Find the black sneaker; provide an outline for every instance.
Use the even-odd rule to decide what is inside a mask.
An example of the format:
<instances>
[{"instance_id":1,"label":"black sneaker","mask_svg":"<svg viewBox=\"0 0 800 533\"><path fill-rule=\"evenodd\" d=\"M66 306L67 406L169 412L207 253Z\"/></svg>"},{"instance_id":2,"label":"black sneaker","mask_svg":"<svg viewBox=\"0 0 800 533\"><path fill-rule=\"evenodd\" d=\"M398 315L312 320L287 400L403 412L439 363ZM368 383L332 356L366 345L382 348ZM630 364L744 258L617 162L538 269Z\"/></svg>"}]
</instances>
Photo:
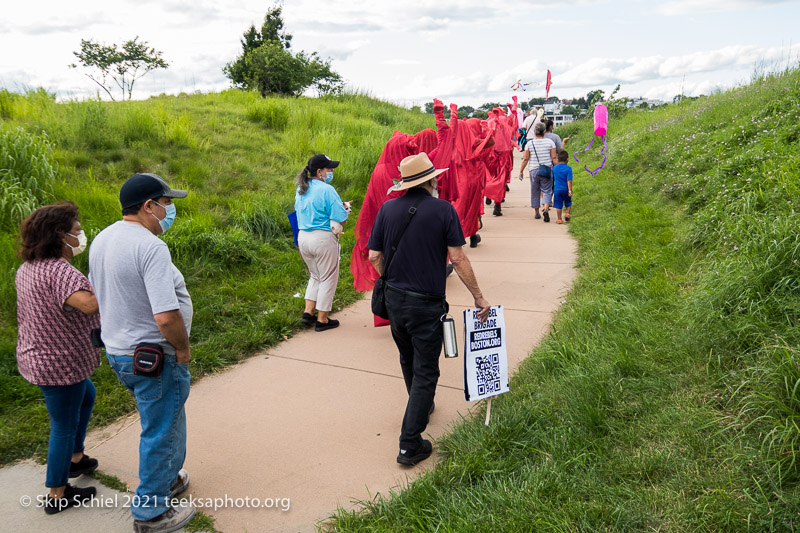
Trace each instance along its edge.
<instances>
[{"instance_id":1,"label":"black sneaker","mask_svg":"<svg viewBox=\"0 0 800 533\"><path fill-rule=\"evenodd\" d=\"M312 314L311 314L304 312L302 316L301 320L304 325L309 326L315 325L316 321L316 317Z\"/></svg>"},{"instance_id":2,"label":"black sneaker","mask_svg":"<svg viewBox=\"0 0 800 533\"><path fill-rule=\"evenodd\" d=\"M71 462L70 467L69 478L75 478L83 474L88 474L96 470L98 466L98 462L97 459L92 458L84 454L80 460L77 463Z\"/></svg>"},{"instance_id":3,"label":"black sneaker","mask_svg":"<svg viewBox=\"0 0 800 533\"><path fill-rule=\"evenodd\" d=\"M545 210L543 213L543 218L545 223L549 223L550 220L549 211Z\"/></svg>"},{"instance_id":4,"label":"black sneaker","mask_svg":"<svg viewBox=\"0 0 800 533\"><path fill-rule=\"evenodd\" d=\"M535 213L535 216L534 217L536 220L541 219L541 215L539 213Z\"/></svg>"},{"instance_id":5,"label":"black sneaker","mask_svg":"<svg viewBox=\"0 0 800 533\"><path fill-rule=\"evenodd\" d=\"M315 331L319 332L324 331L331 329L337 328L340 324L338 320L332 319L328 319L328 322L323 323L316 320Z\"/></svg>"},{"instance_id":6,"label":"black sneaker","mask_svg":"<svg viewBox=\"0 0 800 533\"><path fill-rule=\"evenodd\" d=\"M488 205L486 206L491 205L492 201L491 199L487 198L485 198L485 204Z\"/></svg>"},{"instance_id":7,"label":"black sneaker","mask_svg":"<svg viewBox=\"0 0 800 533\"><path fill-rule=\"evenodd\" d=\"M501 210L501 205L497 203L495 203L493 213L494 216L502 216L503 214Z\"/></svg>"},{"instance_id":8,"label":"black sneaker","mask_svg":"<svg viewBox=\"0 0 800 533\"><path fill-rule=\"evenodd\" d=\"M416 450L408 450L400 449L400 453L397 457L397 461L399 464L412 466L428 458L432 453L432 444L427 440L423 440L421 447Z\"/></svg>"},{"instance_id":9,"label":"black sneaker","mask_svg":"<svg viewBox=\"0 0 800 533\"><path fill-rule=\"evenodd\" d=\"M508 184L505 184L505 188L506 192L509 192L510 190L510 188Z\"/></svg>"},{"instance_id":10,"label":"black sneaker","mask_svg":"<svg viewBox=\"0 0 800 533\"><path fill-rule=\"evenodd\" d=\"M481 241L481 237L477 234L470 236L470 247L472 248L476 248L477 246Z\"/></svg>"},{"instance_id":11,"label":"black sneaker","mask_svg":"<svg viewBox=\"0 0 800 533\"><path fill-rule=\"evenodd\" d=\"M50 515L58 513L69 508L88 501L96 495L96 487L85 487L81 488L72 486L67 484L64 492L64 496L60 498L52 498L47 495L44 506L45 513Z\"/></svg>"}]
</instances>

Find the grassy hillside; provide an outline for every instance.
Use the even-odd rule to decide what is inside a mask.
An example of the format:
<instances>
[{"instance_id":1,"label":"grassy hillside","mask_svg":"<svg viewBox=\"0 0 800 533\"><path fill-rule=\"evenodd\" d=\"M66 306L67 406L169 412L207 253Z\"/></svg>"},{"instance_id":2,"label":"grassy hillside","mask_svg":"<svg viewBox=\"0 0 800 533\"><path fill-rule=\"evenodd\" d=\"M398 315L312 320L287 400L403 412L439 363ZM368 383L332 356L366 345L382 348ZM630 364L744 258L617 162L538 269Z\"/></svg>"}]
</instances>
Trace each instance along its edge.
<instances>
[{"instance_id":1,"label":"grassy hillside","mask_svg":"<svg viewBox=\"0 0 800 533\"><path fill-rule=\"evenodd\" d=\"M748 87L651 112L630 112L609 122L609 161L595 179L575 165L575 203L570 231L578 239L580 276L557 317L551 334L525 361L511 383L512 392L495 400L490 428L485 428L481 417L463 422L437 444L443 454L436 468L393 497L366 502L358 512L340 512L328 526L333 531L800 531L800 238L795 207L800 201L800 71L795 70L754 80ZM591 123L579 125L571 149L583 148L590 139ZM598 148L584 162L597 165Z\"/></svg>"},{"instance_id":2,"label":"grassy hillside","mask_svg":"<svg viewBox=\"0 0 800 533\"><path fill-rule=\"evenodd\" d=\"M307 276L291 236L286 214L293 210L294 177L312 154L321 152L342 161L333 183L344 200L355 200L356 211L382 147L395 129L411 132L433 126L433 118L357 94L331 99L263 99L253 94L230 90L219 94L155 98L147 101L111 103L98 101L57 103L42 90L19 96L0 90L0 168L12 169L0 172L0 360L0 463L46 450L48 427L46 410L38 388L25 382L16 372L15 353L16 333L14 275L19 263L15 256L16 231L21 217L34 207L55 200L70 199L79 206L82 224L90 240L103 228L121 217L117 193L122 182L135 172L158 172L173 186L190 190L189 198L179 201L176 225L164 237L179 268L183 271L195 305L192 370L194 377L219 369L283 338L298 328L304 300L292 296L304 290ZM100 425L135 407L132 400L105 363L93 377L99 391L92 423ZM344 252L339 289L333 307L338 308L354 300L348 254ZM86 273L88 253L77 257L74 264ZM343 250L352 250L352 231L342 240ZM357 210L348 226L351 231Z\"/></svg>"}]
</instances>

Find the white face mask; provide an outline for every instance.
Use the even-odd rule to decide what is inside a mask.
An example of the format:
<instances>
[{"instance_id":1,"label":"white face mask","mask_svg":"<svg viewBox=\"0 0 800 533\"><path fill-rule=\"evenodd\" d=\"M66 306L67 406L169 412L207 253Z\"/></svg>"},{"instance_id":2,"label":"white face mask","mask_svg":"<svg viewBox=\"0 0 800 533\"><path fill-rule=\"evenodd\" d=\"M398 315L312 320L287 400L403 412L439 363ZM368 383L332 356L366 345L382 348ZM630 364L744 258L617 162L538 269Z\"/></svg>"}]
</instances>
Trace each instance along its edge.
<instances>
[{"instance_id":1,"label":"white face mask","mask_svg":"<svg viewBox=\"0 0 800 533\"><path fill-rule=\"evenodd\" d=\"M74 247L69 244L65 242L64 244L71 248L73 257L81 253L86 249L88 240L84 231L82 230L76 235L69 233L66 234L77 239L79 244Z\"/></svg>"}]
</instances>

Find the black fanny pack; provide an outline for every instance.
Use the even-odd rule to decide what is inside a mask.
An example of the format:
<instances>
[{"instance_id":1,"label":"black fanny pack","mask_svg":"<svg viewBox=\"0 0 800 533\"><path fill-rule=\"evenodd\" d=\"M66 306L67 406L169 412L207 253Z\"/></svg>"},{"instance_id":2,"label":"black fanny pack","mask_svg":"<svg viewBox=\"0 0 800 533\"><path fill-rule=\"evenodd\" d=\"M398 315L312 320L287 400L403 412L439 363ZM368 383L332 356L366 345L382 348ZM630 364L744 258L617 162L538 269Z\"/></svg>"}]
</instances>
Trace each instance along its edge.
<instances>
[{"instance_id":1,"label":"black fanny pack","mask_svg":"<svg viewBox=\"0 0 800 533\"><path fill-rule=\"evenodd\" d=\"M141 343L135 349L133 359L133 371L134 375L149 377L159 377L162 371L164 362L164 354L163 349L160 344L146 343Z\"/></svg>"}]
</instances>

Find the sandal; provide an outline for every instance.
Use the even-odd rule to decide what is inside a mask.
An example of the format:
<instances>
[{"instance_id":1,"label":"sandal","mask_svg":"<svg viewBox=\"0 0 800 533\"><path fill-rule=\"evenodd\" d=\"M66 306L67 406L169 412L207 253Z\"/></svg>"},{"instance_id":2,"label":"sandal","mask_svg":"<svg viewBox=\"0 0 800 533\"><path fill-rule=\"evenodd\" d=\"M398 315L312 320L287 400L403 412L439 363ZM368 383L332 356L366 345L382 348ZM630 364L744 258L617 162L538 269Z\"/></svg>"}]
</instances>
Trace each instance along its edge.
<instances>
[{"instance_id":1,"label":"sandal","mask_svg":"<svg viewBox=\"0 0 800 533\"><path fill-rule=\"evenodd\" d=\"M556 222L556 224L563 224L563 221L561 219L557 219Z\"/></svg>"},{"instance_id":2,"label":"sandal","mask_svg":"<svg viewBox=\"0 0 800 533\"><path fill-rule=\"evenodd\" d=\"M564 217L565 221L568 222L570 221L571 217L569 214L565 214Z\"/></svg>"}]
</instances>

